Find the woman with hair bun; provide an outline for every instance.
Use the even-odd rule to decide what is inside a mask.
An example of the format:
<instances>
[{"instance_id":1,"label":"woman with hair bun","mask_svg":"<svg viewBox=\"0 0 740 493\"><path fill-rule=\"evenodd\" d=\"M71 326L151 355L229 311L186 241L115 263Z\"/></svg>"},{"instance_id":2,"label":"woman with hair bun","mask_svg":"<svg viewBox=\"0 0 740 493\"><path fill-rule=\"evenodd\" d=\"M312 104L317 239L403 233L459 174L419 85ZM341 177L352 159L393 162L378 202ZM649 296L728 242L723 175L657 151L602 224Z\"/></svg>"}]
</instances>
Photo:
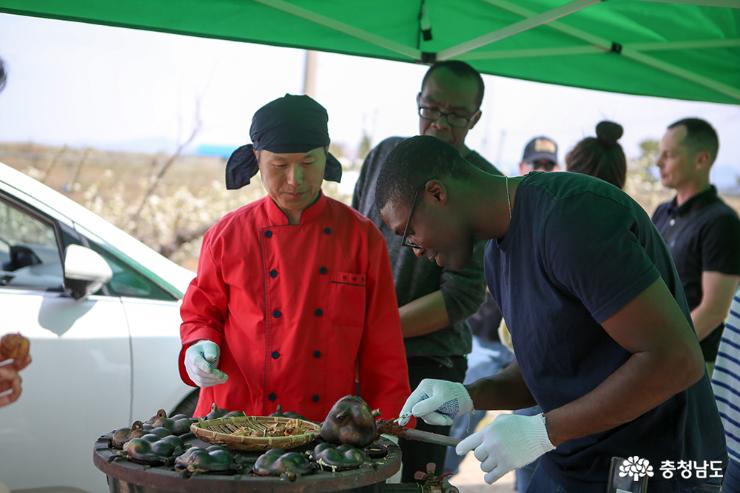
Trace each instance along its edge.
<instances>
[{"instance_id":1,"label":"woman with hair bun","mask_svg":"<svg viewBox=\"0 0 740 493\"><path fill-rule=\"evenodd\" d=\"M626 160L624 152L618 141L623 134L623 127L615 122L607 121L600 121L596 127L596 137L587 137L578 142L575 146L565 157L567 171L576 172L591 175L613 184L619 188L623 188L626 180Z\"/></svg>"}]
</instances>

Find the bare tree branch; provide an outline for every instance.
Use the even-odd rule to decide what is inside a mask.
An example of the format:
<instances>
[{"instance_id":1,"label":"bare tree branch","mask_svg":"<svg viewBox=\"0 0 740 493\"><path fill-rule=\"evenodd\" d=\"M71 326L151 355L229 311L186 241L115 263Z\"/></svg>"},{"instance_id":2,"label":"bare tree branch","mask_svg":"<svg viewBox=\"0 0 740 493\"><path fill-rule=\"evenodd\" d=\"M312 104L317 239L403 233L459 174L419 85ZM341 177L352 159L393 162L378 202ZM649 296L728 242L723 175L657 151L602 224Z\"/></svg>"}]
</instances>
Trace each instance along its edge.
<instances>
[{"instance_id":1,"label":"bare tree branch","mask_svg":"<svg viewBox=\"0 0 740 493\"><path fill-rule=\"evenodd\" d=\"M62 156L68 149L67 145L65 144L56 152L46 168L42 177L41 180L42 183L46 183L48 178L49 178L53 169L59 161Z\"/></svg>"},{"instance_id":2,"label":"bare tree branch","mask_svg":"<svg viewBox=\"0 0 740 493\"><path fill-rule=\"evenodd\" d=\"M131 218L134 222L139 217L147 202L159 185L165 175L176 161L182 154L182 153L193 141L202 128L202 122L200 114L201 98L196 99L195 112L195 121L190 134L187 139L179 144L176 149L162 165L145 192L139 205ZM134 232L138 231L138 222L136 222Z\"/></svg>"},{"instance_id":3,"label":"bare tree branch","mask_svg":"<svg viewBox=\"0 0 740 493\"><path fill-rule=\"evenodd\" d=\"M212 225L208 224L199 226L189 231L177 233L175 239L168 244L160 246L159 253L164 256L169 258L174 253L185 244L202 237L210 227Z\"/></svg>"},{"instance_id":4,"label":"bare tree branch","mask_svg":"<svg viewBox=\"0 0 740 493\"><path fill-rule=\"evenodd\" d=\"M78 162L74 173L71 182L65 186L65 192L69 195L73 194L75 190L75 187L78 182L81 175L82 168L87 161L92 151L92 149L88 147L84 151L82 156Z\"/></svg>"}]
</instances>

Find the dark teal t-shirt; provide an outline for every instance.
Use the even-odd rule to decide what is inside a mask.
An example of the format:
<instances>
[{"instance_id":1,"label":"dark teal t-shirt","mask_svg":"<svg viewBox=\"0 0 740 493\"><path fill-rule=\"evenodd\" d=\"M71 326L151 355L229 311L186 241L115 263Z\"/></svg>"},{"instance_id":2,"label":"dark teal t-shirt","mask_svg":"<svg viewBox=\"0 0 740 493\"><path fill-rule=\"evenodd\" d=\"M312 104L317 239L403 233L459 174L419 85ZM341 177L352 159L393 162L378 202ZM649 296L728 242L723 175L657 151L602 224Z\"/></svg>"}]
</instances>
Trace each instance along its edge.
<instances>
[{"instance_id":1,"label":"dark teal t-shirt","mask_svg":"<svg viewBox=\"0 0 740 493\"><path fill-rule=\"evenodd\" d=\"M503 240L489 241L485 253L485 275L491 294L498 302L511 333L516 356L524 378L537 403L547 412L589 393L627 361L631 354L615 342L600 325L652 284L661 276L689 321L690 314L678 274L664 242L644 210L626 194L608 183L582 174L568 173L531 173L519 184L510 228ZM659 469L663 460L725 461L725 444L721 424L707 375L701 381L633 421L612 430L567 442L543 457L541 465L552 479L578 492L605 491L611 456L629 457L635 455L649 460L655 472L648 491L675 491L676 484L667 484ZM692 481L681 480L680 487L688 486Z\"/></svg>"}]
</instances>

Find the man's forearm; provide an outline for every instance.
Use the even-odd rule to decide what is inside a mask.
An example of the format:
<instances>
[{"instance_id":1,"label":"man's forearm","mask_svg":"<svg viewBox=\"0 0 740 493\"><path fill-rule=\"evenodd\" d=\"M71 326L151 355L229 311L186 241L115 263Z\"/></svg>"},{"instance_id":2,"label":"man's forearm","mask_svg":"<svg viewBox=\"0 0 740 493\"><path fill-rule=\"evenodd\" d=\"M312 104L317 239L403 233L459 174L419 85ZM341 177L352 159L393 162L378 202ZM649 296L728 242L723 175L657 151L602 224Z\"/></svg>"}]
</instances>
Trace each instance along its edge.
<instances>
[{"instance_id":1,"label":"man's forearm","mask_svg":"<svg viewBox=\"0 0 740 493\"><path fill-rule=\"evenodd\" d=\"M699 340L703 340L723 322L728 313L740 277L713 271L703 271L702 276L702 296L701 303L691 311L692 322Z\"/></svg>"},{"instance_id":2,"label":"man's forearm","mask_svg":"<svg viewBox=\"0 0 740 493\"><path fill-rule=\"evenodd\" d=\"M572 402L546 413L548 435L552 443L556 446L566 441L609 430L635 419L695 383L703 374L703 363L695 361L697 356L689 350L667 354L653 354L645 352L634 354L618 369L591 392Z\"/></svg>"},{"instance_id":3,"label":"man's forearm","mask_svg":"<svg viewBox=\"0 0 740 493\"><path fill-rule=\"evenodd\" d=\"M478 380L465 386L471 397L475 409L482 410L506 410L530 407L536 404L522 377L518 364L515 362L493 376Z\"/></svg>"},{"instance_id":4,"label":"man's forearm","mask_svg":"<svg viewBox=\"0 0 740 493\"><path fill-rule=\"evenodd\" d=\"M691 317L695 330L700 341L705 339L709 334L723 322L725 316L715 312L709 307L700 305L691 312Z\"/></svg>"},{"instance_id":5,"label":"man's forearm","mask_svg":"<svg viewBox=\"0 0 740 493\"><path fill-rule=\"evenodd\" d=\"M414 300L399 308L402 330L403 334L405 338L420 336L437 331L449 325L449 319L442 292L438 290Z\"/></svg>"}]
</instances>

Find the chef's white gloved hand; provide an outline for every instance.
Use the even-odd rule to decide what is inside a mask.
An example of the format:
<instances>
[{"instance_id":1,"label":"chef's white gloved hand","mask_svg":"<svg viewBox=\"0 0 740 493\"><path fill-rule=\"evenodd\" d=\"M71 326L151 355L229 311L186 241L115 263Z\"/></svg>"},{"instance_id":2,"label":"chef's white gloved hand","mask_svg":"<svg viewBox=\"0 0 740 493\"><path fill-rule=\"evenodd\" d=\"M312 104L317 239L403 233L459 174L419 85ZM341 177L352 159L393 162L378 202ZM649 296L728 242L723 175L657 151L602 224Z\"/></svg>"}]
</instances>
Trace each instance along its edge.
<instances>
[{"instance_id":1,"label":"chef's white gloved hand","mask_svg":"<svg viewBox=\"0 0 740 493\"><path fill-rule=\"evenodd\" d=\"M226 382L229 376L217 368L219 360L220 350L217 344L208 340L202 340L189 347L186 351L184 359L184 364L189 377L199 387L203 388L218 385Z\"/></svg>"},{"instance_id":2,"label":"chef's white gloved hand","mask_svg":"<svg viewBox=\"0 0 740 493\"><path fill-rule=\"evenodd\" d=\"M451 425L455 416L468 413L473 410L473 403L466 388L460 383L433 379L424 379L411 394L402 408L398 421L400 425L405 425L412 415L420 418L430 425L447 426Z\"/></svg>"},{"instance_id":3,"label":"chef's white gloved hand","mask_svg":"<svg viewBox=\"0 0 740 493\"><path fill-rule=\"evenodd\" d=\"M481 463L481 469L486 473L484 479L486 483L492 484L508 472L514 469L523 467L555 448L549 439L545 424L545 420L542 413L534 416L515 415L511 414L500 415L482 431L472 434L457 445L456 449L457 455L463 455L474 449L474 455Z\"/></svg>"}]
</instances>

